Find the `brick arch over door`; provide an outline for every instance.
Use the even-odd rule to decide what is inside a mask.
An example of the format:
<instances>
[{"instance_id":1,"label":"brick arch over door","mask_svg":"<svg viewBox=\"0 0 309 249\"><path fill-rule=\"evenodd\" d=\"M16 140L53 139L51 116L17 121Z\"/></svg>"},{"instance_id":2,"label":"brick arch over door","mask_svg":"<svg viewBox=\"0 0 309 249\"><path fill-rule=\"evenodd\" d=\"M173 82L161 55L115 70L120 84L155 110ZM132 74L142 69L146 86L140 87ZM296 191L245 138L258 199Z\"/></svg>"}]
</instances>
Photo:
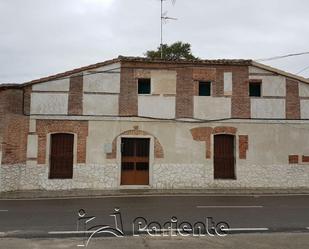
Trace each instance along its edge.
<instances>
[{"instance_id":1,"label":"brick arch over door","mask_svg":"<svg viewBox=\"0 0 309 249\"><path fill-rule=\"evenodd\" d=\"M53 133L72 133L77 134L77 163L85 163L86 159L86 139L88 135L88 121L78 121L56 120L37 120L36 126L36 130L38 137L38 164L46 164L46 151L47 135Z\"/></svg>"},{"instance_id":2,"label":"brick arch over door","mask_svg":"<svg viewBox=\"0 0 309 249\"><path fill-rule=\"evenodd\" d=\"M190 130L192 136L195 141L202 141L206 143L206 159L211 159L211 135L223 134L232 135L236 135L237 131L237 128L233 127L225 126L219 126L215 127L200 127L194 128ZM248 136L246 135L239 135L239 158L242 159L246 159L246 153L248 149Z\"/></svg>"},{"instance_id":3,"label":"brick arch over door","mask_svg":"<svg viewBox=\"0 0 309 249\"><path fill-rule=\"evenodd\" d=\"M163 148L161 144L157 138L155 136L148 132L136 129L132 130L128 130L121 133L113 139L112 146L112 152L110 153L106 153L106 158L109 159L116 159L117 143L117 139L119 136L126 135L133 135L137 136L140 135L144 135L152 136L154 139L154 157L157 158L164 158L164 153Z\"/></svg>"}]
</instances>

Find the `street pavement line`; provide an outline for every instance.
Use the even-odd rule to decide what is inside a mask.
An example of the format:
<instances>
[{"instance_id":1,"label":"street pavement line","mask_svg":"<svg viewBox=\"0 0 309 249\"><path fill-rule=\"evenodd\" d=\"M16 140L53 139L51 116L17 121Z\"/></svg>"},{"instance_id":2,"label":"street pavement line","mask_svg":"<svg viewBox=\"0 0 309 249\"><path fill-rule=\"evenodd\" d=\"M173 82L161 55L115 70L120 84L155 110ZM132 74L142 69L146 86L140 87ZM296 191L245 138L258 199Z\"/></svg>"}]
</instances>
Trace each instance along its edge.
<instances>
[{"instance_id":1,"label":"street pavement line","mask_svg":"<svg viewBox=\"0 0 309 249\"><path fill-rule=\"evenodd\" d=\"M197 206L197 208L262 208L265 206Z\"/></svg>"},{"instance_id":2,"label":"street pavement line","mask_svg":"<svg viewBox=\"0 0 309 249\"><path fill-rule=\"evenodd\" d=\"M0 210L0 212L8 212L8 210Z\"/></svg>"},{"instance_id":3,"label":"street pavement line","mask_svg":"<svg viewBox=\"0 0 309 249\"><path fill-rule=\"evenodd\" d=\"M49 231L48 234L60 235L61 234L87 234L85 233L90 234L96 232L95 230L91 231L91 230L89 231Z\"/></svg>"},{"instance_id":4,"label":"street pavement line","mask_svg":"<svg viewBox=\"0 0 309 249\"><path fill-rule=\"evenodd\" d=\"M220 230L224 231L267 231L270 229L268 228L224 228Z\"/></svg>"}]
</instances>

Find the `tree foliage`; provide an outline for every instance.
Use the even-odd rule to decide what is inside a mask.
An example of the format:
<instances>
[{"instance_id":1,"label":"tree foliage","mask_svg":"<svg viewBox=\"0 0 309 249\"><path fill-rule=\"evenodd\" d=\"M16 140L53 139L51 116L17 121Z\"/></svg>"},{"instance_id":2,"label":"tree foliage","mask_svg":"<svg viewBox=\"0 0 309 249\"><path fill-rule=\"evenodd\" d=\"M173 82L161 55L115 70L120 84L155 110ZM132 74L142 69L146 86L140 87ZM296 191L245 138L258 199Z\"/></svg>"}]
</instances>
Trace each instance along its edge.
<instances>
[{"instance_id":1,"label":"tree foliage","mask_svg":"<svg viewBox=\"0 0 309 249\"><path fill-rule=\"evenodd\" d=\"M179 41L170 45L164 44L162 46L162 57L163 59L174 60L181 59L196 60L200 58L194 56L191 51L191 44ZM155 59L160 59L161 57L161 47L158 47L157 50L149 50L144 54L148 57L146 58Z\"/></svg>"}]
</instances>

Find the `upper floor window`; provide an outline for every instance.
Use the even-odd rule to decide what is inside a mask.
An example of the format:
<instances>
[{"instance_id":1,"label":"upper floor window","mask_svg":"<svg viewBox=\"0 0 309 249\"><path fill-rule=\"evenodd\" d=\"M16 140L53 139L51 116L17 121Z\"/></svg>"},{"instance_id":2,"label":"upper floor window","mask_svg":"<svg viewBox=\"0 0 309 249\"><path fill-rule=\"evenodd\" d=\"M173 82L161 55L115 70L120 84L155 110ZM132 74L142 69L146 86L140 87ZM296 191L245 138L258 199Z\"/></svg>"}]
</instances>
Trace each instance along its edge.
<instances>
[{"instance_id":1,"label":"upper floor window","mask_svg":"<svg viewBox=\"0 0 309 249\"><path fill-rule=\"evenodd\" d=\"M251 82L249 82L249 96L254 97L261 97L261 82L253 81Z\"/></svg>"},{"instance_id":2,"label":"upper floor window","mask_svg":"<svg viewBox=\"0 0 309 249\"><path fill-rule=\"evenodd\" d=\"M211 82L199 81L199 96L211 96Z\"/></svg>"},{"instance_id":3,"label":"upper floor window","mask_svg":"<svg viewBox=\"0 0 309 249\"><path fill-rule=\"evenodd\" d=\"M151 94L151 79L149 78L140 78L142 79L138 79L138 94Z\"/></svg>"}]
</instances>

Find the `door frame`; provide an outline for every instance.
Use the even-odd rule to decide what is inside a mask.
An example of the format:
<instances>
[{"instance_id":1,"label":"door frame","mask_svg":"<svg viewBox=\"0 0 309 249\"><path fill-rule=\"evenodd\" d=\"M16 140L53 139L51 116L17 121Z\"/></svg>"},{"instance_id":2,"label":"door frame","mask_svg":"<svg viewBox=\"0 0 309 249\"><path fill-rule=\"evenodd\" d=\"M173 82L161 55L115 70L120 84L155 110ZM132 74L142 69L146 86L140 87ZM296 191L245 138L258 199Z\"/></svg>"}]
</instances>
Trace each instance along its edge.
<instances>
[{"instance_id":1,"label":"door frame","mask_svg":"<svg viewBox=\"0 0 309 249\"><path fill-rule=\"evenodd\" d=\"M153 183L153 174L154 154L154 140L153 136L147 135L122 135L117 138L117 148L116 159L118 167L118 187L124 189L139 189L137 188L146 189L151 188ZM150 139L149 144L149 183L148 185L121 185L121 138L148 138Z\"/></svg>"},{"instance_id":2,"label":"door frame","mask_svg":"<svg viewBox=\"0 0 309 249\"><path fill-rule=\"evenodd\" d=\"M212 175L212 179L215 181L233 181L237 180L237 156L239 152L238 149L238 143L237 134L223 133L217 133L212 135L212 145L213 149L212 158L212 168L213 170ZM222 135L233 136L233 148L234 166L234 178L216 178L214 177L215 169L215 159L214 161L215 153L215 136L218 135Z\"/></svg>"},{"instance_id":3,"label":"door frame","mask_svg":"<svg viewBox=\"0 0 309 249\"><path fill-rule=\"evenodd\" d=\"M45 166L46 164L47 168L47 172L48 180L58 180L65 181L74 179L74 168L77 163L77 134L75 133L63 131L58 131L60 132L52 132L47 134L46 145ZM73 134L74 138L73 145L73 175L72 179L51 179L49 178L50 172L50 164L51 146L51 135L54 134L60 134L66 133L64 134Z\"/></svg>"}]
</instances>

